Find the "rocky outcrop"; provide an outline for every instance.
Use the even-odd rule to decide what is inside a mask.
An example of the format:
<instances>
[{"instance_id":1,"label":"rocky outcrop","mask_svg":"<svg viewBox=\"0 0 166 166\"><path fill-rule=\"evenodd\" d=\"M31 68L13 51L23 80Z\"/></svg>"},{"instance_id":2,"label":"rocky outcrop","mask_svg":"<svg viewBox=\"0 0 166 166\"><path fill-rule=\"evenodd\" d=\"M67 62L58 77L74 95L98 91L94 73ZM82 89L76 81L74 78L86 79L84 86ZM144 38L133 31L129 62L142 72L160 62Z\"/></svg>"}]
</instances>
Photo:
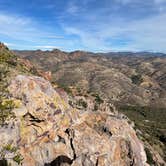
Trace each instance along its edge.
<instances>
[{"instance_id":1,"label":"rocky outcrop","mask_svg":"<svg viewBox=\"0 0 166 166\"><path fill-rule=\"evenodd\" d=\"M0 148L3 153L0 157L6 160L13 166L22 163L23 166L66 165L79 166L128 166L133 165L138 166L142 166L146 165L146 156L143 145L137 137L133 128L128 124L126 119L108 112L94 111L89 110L87 111L80 111L71 107L68 103L68 99L67 95L63 98L55 91L49 82L40 77L18 75L11 83L8 88L10 95L10 100L11 100L18 105L11 110L15 114L14 118L8 120L5 125L0 127Z\"/></svg>"},{"instance_id":2,"label":"rocky outcrop","mask_svg":"<svg viewBox=\"0 0 166 166\"><path fill-rule=\"evenodd\" d=\"M45 71L37 69L29 60L25 59L23 59L19 58L18 60L24 67L25 68L32 73L40 76L46 79L47 80L51 81L52 76L51 71Z\"/></svg>"}]
</instances>

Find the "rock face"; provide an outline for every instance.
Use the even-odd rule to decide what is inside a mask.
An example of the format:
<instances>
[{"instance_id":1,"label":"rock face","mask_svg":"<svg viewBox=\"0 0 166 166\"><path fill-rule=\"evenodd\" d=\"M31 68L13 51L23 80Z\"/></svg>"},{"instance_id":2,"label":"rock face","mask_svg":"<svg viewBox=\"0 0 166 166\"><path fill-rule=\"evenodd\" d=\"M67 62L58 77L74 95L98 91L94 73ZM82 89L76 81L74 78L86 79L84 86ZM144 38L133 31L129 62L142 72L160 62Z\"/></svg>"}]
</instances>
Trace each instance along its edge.
<instances>
[{"instance_id":1,"label":"rock face","mask_svg":"<svg viewBox=\"0 0 166 166\"><path fill-rule=\"evenodd\" d=\"M44 166L55 165L60 166L64 165L81 166L128 166L133 165L138 166L142 166L146 165L146 156L143 145L137 137L135 132L131 126L127 122L127 120L112 113L97 111L80 111L71 107L68 103L68 97L62 97L56 92L48 81L40 77L18 75L11 83L8 88L11 99L17 103L17 107L12 110L15 114L15 118L9 120L5 126L0 127L0 145L1 149L6 145L10 145L10 151L3 156L12 166L18 165L20 162L24 166ZM18 154L14 161L11 159L14 152L11 147L17 147Z\"/></svg>"},{"instance_id":2,"label":"rock face","mask_svg":"<svg viewBox=\"0 0 166 166\"><path fill-rule=\"evenodd\" d=\"M136 128L141 131L141 136L145 144L146 140L150 146L154 149L147 155L149 164L156 165L160 160L156 158L152 151L156 151L160 155L162 159L166 161L166 110L166 54L151 53L146 52L142 53L123 52L111 53L93 53L81 51L65 52L58 50L54 50L52 51L15 51L16 55L27 59L35 65L39 69L52 72L52 77L51 81L54 82L66 90L71 90L70 86L75 88L75 94L78 93L81 95L92 94L94 93L107 100L111 103L121 112L131 119L136 124Z\"/></svg>"}]
</instances>

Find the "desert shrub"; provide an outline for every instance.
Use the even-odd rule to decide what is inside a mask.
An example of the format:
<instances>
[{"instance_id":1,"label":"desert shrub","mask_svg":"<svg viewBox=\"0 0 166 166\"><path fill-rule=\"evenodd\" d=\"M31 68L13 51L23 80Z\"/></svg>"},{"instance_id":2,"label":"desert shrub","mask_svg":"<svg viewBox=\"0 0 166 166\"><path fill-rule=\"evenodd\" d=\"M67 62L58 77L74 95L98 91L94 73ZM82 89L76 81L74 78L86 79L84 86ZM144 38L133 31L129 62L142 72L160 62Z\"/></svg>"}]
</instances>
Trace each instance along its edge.
<instances>
[{"instance_id":1,"label":"desert shrub","mask_svg":"<svg viewBox=\"0 0 166 166\"><path fill-rule=\"evenodd\" d=\"M73 107L73 103L70 99L68 102L69 105Z\"/></svg>"},{"instance_id":2,"label":"desert shrub","mask_svg":"<svg viewBox=\"0 0 166 166\"><path fill-rule=\"evenodd\" d=\"M6 124L7 120L12 119L10 118L15 118L15 115L13 111L12 113L12 109L17 107L16 103L12 100L8 99L0 99L0 125L2 126Z\"/></svg>"},{"instance_id":3,"label":"desert shrub","mask_svg":"<svg viewBox=\"0 0 166 166\"><path fill-rule=\"evenodd\" d=\"M139 74L137 75L132 75L131 78L133 84L135 84L139 85L143 80L141 75Z\"/></svg>"},{"instance_id":4,"label":"desert shrub","mask_svg":"<svg viewBox=\"0 0 166 166\"><path fill-rule=\"evenodd\" d=\"M7 63L12 64L14 63L15 65L14 60L15 58L16 60L16 56L13 54L8 50L4 48L5 49L1 49L0 52L0 63L5 63L3 62Z\"/></svg>"},{"instance_id":5,"label":"desert shrub","mask_svg":"<svg viewBox=\"0 0 166 166\"><path fill-rule=\"evenodd\" d=\"M93 111L97 111L99 107L98 104L95 103Z\"/></svg>"},{"instance_id":6,"label":"desert shrub","mask_svg":"<svg viewBox=\"0 0 166 166\"><path fill-rule=\"evenodd\" d=\"M7 66L2 64L0 64L0 81L3 81L6 76L9 72L9 70Z\"/></svg>"},{"instance_id":7,"label":"desert shrub","mask_svg":"<svg viewBox=\"0 0 166 166\"><path fill-rule=\"evenodd\" d=\"M98 95L100 94L93 94L91 95L95 97L95 102L98 104L102 104L104 102L103 99Z\"/></svg>"},{"instance_id":8,"label":"desert shrub","mask_svg":"<svg viewBox=\"0 0 166 166\"><path fill-rule=\"evenodd\" d=\"M22 154L16 154L13 158L13 160L17 163L19 164L17 165L20 165L23 159L24 158L20 155Z\"/></svg>"},{"instance_id":9,"label":"desert shrub","mask_svg":"<svg viewBox=\"0 0 166 166\"><path fill-rule=\"evenodd\" d=\"M11 144L7 144L3 146L0 152L0 162L1 160L3 164L3 162L6 163L7 163L7 159L9 159L7 157L9 153L13 155L11 156L15 156L12 158L14 162L15 161L18 165L20 165L23 159L22 155L18 152L18 148L14 146Z\"/></svg>"},{"instance_id":10,"label":"desert shrub","mask_svg":"<svg viewBox=\"0 0 166 166\"><path fill-rule=\"evenodd\" d=\"M129 117L135 124L135 128L140 130L142 134L141 135L142 139L149 142L152 147L155 145L156 145L161 149L162 153L159 154L164 158L166 158L166 145L165 138L166 124L165 122L166 112L164 108L154 108L146 106L134 106L124 105L119 107L119 111L120 111ZM157 152L157 149L156 150Z\"/></svg>"},{"instance_id":11,"label":"desert shrub","mask_svg":"<svg viewBox=\"0 0 166 166\"><path fill-rule=\"evenodd\" d=\"M38 75L38 72L36 68L34 67L33 66L30 70L30 74L31 73L35 75Z\"/></svg>"},{"instance_id":12,"label":"desert shrub","mask_svg":"<svg viewBox=\"0 0 166 166\"><path fill-rule=\"evenodd\" d=\"M145 148L145 151L147 156L147 160L148 164L153 165L155 165L156 164L154 160L153 159L152 155L149 149L147 148Z\"/></svg>"},{"instance_id":13,"label":"desert shrub","mask_svg":"<svg viewBox=\"0 0 166 166\"><path fill-rule=\"evenodd\" d=\"M87 108L87 102L82 99L80 99L77 101L77 105L84 107L82 108Z\"/></svg>"}]
</instances>

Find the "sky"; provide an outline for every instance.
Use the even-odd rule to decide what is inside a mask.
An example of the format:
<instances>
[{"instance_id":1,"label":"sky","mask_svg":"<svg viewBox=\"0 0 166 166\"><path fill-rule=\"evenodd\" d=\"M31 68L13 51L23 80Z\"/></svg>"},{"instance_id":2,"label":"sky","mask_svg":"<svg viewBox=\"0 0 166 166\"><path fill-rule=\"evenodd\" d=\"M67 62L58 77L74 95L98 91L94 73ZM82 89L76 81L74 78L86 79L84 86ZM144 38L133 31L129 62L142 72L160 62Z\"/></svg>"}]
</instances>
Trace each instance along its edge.
<instances>
[{"instance_id":1,"label":"sky","mask_svg":"<svg viewBox=\"0 0 166 166\"><path fill-rule=\"evenodd\" d=\"M141 51L166 52L166 0L0 0L0 41L5 43L9 48L25 50L36 49L49 50L55 48L66 51L81 50L97 52L124 51Z\"/></svg>"}]
</instances>

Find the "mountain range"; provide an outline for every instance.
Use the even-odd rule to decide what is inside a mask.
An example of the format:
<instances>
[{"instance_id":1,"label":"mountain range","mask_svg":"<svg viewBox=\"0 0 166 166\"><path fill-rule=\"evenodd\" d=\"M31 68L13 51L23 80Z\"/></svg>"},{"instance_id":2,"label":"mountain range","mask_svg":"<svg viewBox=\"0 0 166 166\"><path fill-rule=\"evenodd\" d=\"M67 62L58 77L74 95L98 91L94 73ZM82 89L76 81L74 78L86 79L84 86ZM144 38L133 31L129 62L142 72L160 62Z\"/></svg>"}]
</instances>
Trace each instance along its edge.
<instances>
[{"instance_id":1,"label":"mountain range","mask_svg":"<svg viewBox=\"0 0 166 166\"><path fill-rule=\"evenodd\" d=\"M99 95L103 100L107 100L110 103L114 104L116 108L130 118L134 123L144 141L149 143L165 160L166 158L166 122L166 69L166 55L161 53L141 52L136 53L128 52L95 53L82 51L66 52L56 49L49 51L43 51L39 50L33 51L14 51L17 56L28 60L34 64L38 69L52 72L51 82L57 84L68 92L74 96L80 95L85 96L88 94Z\"/></svg>"},{"instance_id":2,"label":"mountain range","mask_svg":"<svg viewBox=\"0 0 166 166\"><path fill-rule=\"evenodd\" d=\"M79 51L69 53L55 49L51 51L11 51L2 43L0 43L0 145L0 165L5 166L9 165L16 166L20 165L27 166L96 166L108 166L113 165L132 166L165 165L166 153L166 128L165 119L166 115L165 108L165 65L166 61L165 56L154 56L145 55L141 56L127 55L112 55Z\"/></svg>"}]
</instances>

